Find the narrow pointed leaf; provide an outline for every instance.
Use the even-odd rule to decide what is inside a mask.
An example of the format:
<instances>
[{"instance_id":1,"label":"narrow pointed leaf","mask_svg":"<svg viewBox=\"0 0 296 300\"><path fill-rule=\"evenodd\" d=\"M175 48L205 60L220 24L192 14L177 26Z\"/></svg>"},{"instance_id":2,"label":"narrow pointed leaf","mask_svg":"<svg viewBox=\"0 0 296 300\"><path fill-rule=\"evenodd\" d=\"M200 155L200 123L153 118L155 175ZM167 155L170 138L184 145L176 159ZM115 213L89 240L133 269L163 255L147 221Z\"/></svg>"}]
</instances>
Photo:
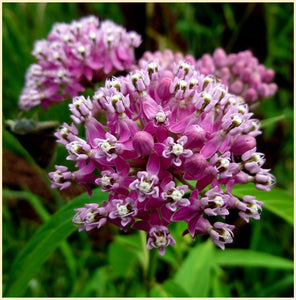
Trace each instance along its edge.
<instances>
[{"instance_id":1,"label":"narrow pointed leaf","mask_svg":"<svg viewBox=\"0 0 296 300\"><path fill-rule=\"evenodd\" d=\"M209 295L210 285L210 277L212 268L213 254L213 244L211 240L197 245L189 254L184 261L182 265L178 271L173 279L175 282L182 286L182 289L191 297L206 297Z\"/></svg>"},{"instance_id":2,"label":"narrow pointed leaf","mask_svg":"<svg viewBox=\"0 0 296 300\"><path fill-rule=\"evenodd\" d=\"M293 261L286 258L281 257L266 253L262 252L252 251L254 250L236 249L228 249L225 251L215 251L215 262L219 265L225 267L254 267L269 268L287 270L293 270Z\"/></svg>"},{"instance_id":3,"label":"narrow pointed leaf","mask_svg":"<svg viewBox=\"0 0 296 300\"><path fill-rule=\"evenodd\" d=\"M42 226L40 228L26 245L14 262L10 271L4 294L7 297L19 297L23 295L28 285L29 281L40 268L53 251L60 245L60 243L70 236L77 228L73 225L72 220L74 213L74 208L78 208L84 206L85 203L98 202L102 202L107 195L99 190L95 190L91 200L86 193L79 196L65 206L55 214Z\"/></svg>"}]
</instances>

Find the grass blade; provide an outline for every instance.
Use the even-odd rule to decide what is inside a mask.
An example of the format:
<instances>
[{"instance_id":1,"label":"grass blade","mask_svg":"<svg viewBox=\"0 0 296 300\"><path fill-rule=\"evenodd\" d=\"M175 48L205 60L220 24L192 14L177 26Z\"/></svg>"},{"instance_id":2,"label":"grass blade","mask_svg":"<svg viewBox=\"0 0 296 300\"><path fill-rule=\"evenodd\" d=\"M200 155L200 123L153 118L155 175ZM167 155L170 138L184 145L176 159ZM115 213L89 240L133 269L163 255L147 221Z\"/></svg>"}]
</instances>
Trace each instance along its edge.
<instances>
[{"instance_id":1,"label":"grass blade","mask_svg":"<svg viewBox=\"0 0 296 300\"><path fill-rule=\"evenodd\" d=\"M58 246L78 228L73 227L72 218L74 214L73 209L83 206L86 203L92 202L86 193L80 196L79 196L65 206L48 220L48 222L43 225L27 244L15 261L12 266L6 286L6 290L4 292L4 297L18 297L22 296L26 289L29 281L35 273ZM104 199L107 195L99 190L95 190L93 197L99 201Z\"/></svg>"},{"instance_id":2,"label":"grass blade","mask_svg":"<svg viewBox=\"0 0 296 300\"><path fill-rule=\"evenodd\" d=\"M226 267L256 267L277 269L288 270L293 270L293 265L294 267L293 261L285 258L261 252L251 250L239 249L227 249L227 251L215 251L215 262L221 266Z\"/></svg>"}]
</instances>

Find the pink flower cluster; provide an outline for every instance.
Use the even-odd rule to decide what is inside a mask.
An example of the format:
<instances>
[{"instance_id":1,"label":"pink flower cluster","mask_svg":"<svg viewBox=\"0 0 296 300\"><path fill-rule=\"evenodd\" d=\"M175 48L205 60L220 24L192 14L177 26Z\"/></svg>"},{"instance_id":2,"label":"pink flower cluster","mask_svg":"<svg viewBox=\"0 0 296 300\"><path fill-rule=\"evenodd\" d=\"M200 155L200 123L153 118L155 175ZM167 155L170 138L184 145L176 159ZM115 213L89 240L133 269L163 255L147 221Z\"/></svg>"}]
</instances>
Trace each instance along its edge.
<instances>
[{"instance_id":1,"label":"pink flower cluster","mask_svg":"<svg viewBox=\"0 0 296 300\"><path fill-rule=\"evenodd\" d=\"M253 182L257 189L269 191L276 179L263 167L265 160L263 153L257 152L256 137L261 134L259 121L253 118L248 106L241 98L228 92L228 87L217 80L215 76L200 73L195 64L191 64L187 61L177 59L173 64L164 64L159 60L151 60L124 76L106 80L105 86L98 89L91 98L82 96L75 97L70 107L74 124L63 124L56 134L59 143L64 144L68 152L67 159L76 162L77 171L72 172L63 166L56 166L56 171L49 173L54 188L64 189L74 181L84 185L90 193L93 186L99 186L103 191L108 192L108 200L100 206L96 203L85 204L83 208L77 208L73 221L81 230L89 230L101 227L108 222L113 224L126 231L131 228L147 231L147 249L157 248L162 256L167 246L174 245L175 241L169 230L169 225L174 222L185 221L188 227L185 233L190 233L193 238L199 235L209 235L215 244L224 250L225 244L232 242L234 225L226 224L227 216L236 212L248 223L250 218L259 219L263 203L248 194L240 199L232 195L232 186ZM79 133L75 124L83 126L85 133Z\"/></svg>"},{"instance_id":2,"label":"pink flower cluster","mask_svg":"<svg viewBox=\"0 0 296 300\"><path fill-rule=\"evenodd\" d=\"M205 53L195 64L202 74L213 74L221 79L222 82L228 86L230 92L241 96L246 102L251 103L257 100L273 97L277 90L277 85L271 82L275 76L273 69L268 69L263 65L259 63L257 58L248 50L237 53L232 53L227 55L223 49L219 48L214 51L213 56Z\"/></svg>"},{"instance_id":3,"label":"pink flower cluster","mask_svg":"<svg viewBox=\"0 0 296 300\"><path fill-rule=\"evenodd\" d=\"M158 60L161 65L167 68L172 68L174 62L184 60L189 63L194 64L200 73L207 75L211 74L215 76L225 85L229 87L229 92L241 97L242 100L250 104L263 99L273 97L277 90L277 85L272 81L275 75L273 69L267 69L264 65L260 64L257 58L248 50L237 53L232 53L227 55L223 49L219 48L214 51L212 56L208 54L204 54L200 59L196 60L193 56L189 55L184 56L180 53L174 53L168 49L162 52L158 51L153 53L146 51L138 63L140 67L153 59Z\"/></svg>"},{"instance_id":4,"label":"pink flower cluster","mask_svg":"<svg viewBox=\"0 0 296 300\"><path fill-rule=\"evenodd\" d=\"M90 16L82 18L78 21L74 21L70 24L62 23L56 23L46 39L36 41L32 53L39 62L31 65L27 71L25 86L22 91L19 101L19 105L22 110L29 110L33 107L40 104L47 109L53 102L62 101L76 96L88 86L98 82L104 81L107 77L116 72L128 69L134 61L134 49L140 45L141 39L137 33L133 32L127 32L125 28L116 24L109 20L99 22L98 18L94 16Z\"/></svg>"}]
</instances>

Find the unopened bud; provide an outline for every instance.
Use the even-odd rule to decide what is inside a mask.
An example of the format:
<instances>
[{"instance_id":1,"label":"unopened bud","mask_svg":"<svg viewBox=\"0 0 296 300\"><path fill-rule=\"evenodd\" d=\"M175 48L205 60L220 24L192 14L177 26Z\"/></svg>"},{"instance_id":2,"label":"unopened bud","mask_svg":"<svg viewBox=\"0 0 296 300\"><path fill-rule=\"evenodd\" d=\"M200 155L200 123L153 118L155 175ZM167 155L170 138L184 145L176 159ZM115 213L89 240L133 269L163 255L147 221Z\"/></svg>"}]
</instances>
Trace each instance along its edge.
<instances>
[{"instance_id":1,"label":"unopened bud","mask_svg":"<svg viewBox=\"0 0 296 300\"><path fill-rule=\"evenodd\" d=\"M256 140L253 136L247 135L239 135L234 141L231 148L232 152L236 155L241 155L250 150L256 147Z\"/></svg>"},{"instance_id":2,"label":"unopened bud","mask_svg":"<svg viewBox=\"0 0 296 300\"><path fill-rule=\"evenodd\" d=\"M198 125L191 125L186 129L184 134L186 135L188 139L186 145L187 148L195 148L200 147L204 144L206 133L204 129Z\"/></svg>"},{"instance_id":3,"label":"unopened bud","mask_svg":"<svg viewBox=\"0 0 296 300\"><path fill-rule=\"evenodd\" d=\"M251 102L255 101L258 98L256 90L252 88L247 89L244 93L243 96L243 97L246 101Z\"/></svg>"},{"instance_id":4,"label":"unopened bud","mask_svg":"<svg viewBox=\"0 0 296 300\"><path fill-rule=\"evenodd\" d=\"M235 94L239 94L241 93L243 89L243 85L242 81L238 80L237 80L231 84L230 88L230 92Z\"/></svg>"},{"instance_id":5,"label":"unopened bud","mask_svg":"<svg viewBox=\"0 0 296 300\"><path fill-rule=\"evenodd\" d=\"M215 63L215 65L219 68L224 67L226 66L228 62L227 60L227 56L224 50L220 48L219 48L215 50L213 54L213 59Z\"/></svg>"},{"instance_id":6,"label":"unopened bud","mask_svg":"<svg viewBox=\"0 0 296 300\"><path fill-rule=\"evenodd\" d=\"M190 157L185 160L185 164L184 165L186 172L187 172L191 175L196 175L202 172L206 168L207 164L207 162L205 158L202 154L196 153Z\"/></svg>"},{"instance_id":7,"label":"unopened bud","mask_svg":"<svg viewBox=\"0 0 296 300\"><path fill-rule=\"evenodd\" d=\"M144 154L145 155L150 154L154 146L154 142L153 138L151 134L145 131L137 131L135 135L133 141L133 146L136 152L140 154L140 155Z\"/></svg>"}]
</instances>

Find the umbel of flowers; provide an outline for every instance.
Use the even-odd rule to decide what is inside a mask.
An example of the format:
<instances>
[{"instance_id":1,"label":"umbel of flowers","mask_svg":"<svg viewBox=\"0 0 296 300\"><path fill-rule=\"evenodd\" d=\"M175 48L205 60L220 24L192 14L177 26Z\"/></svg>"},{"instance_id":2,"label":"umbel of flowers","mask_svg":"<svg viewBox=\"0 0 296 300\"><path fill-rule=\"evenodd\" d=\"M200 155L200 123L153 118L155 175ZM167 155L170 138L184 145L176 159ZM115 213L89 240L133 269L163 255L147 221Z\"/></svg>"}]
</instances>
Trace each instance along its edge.
<instances>
[{"instance_id":1,"label":"umbel of flowers","mask_svg":"<svg viewBox=\"0 0 296 300\"><path fill-rule=\"evenodd\" d=\"M109 76L118 71L126 70L134 61L134 49L140 45L141 39L137 33L133 32L127 32L125 28L108 20L100 22L96 16L89 16L81 19L70 24L62 23L56 23L46 39L36 41L32 53L37 60L37 63L32 64L28 69L25 77L26 81L19 100L19 105L22 110L29 110L35 106L41 105L47 109L52 103L66 100L76 96L88 86L92 86L95 83L103 81Z\"/></svg>"},{"instance_id":2,"label":"umbel of flowers","mask_svg":"<svg viewBox=\"0 0 296 300\"><path fill-rule=\"evenodd\" d=\"M169 69L172 69L174 62L184 60L190 64L194 64L200 73L207 75L211 74L215 76L224 84L229 87L229 92L241 97L249 104L260 103L261 100L273 97L277 90L277 85L272 81L274 78L274 71L265 67L264 65L259 63L258 59L248 50L235 53L226 54L222 48L217 48L214 52L212 56L209 54L205 54L200 58L196 60L193 56L189 55L184 56L180 53L173 53L169 48L162 52L158 51L154 52L146 51L137 64L142 67L148 62L156 58L162 66Z\"/></svg>"},{"instance_id":3,"label":"umbel of flowers","mask_svg":"<svg viewBox=\"0 0 296 300\"><path fill-rule=\"evenodd\" d=\"M158 60L150 60L127 75L106 80L105 86L98 89L91 98L82 96L74 97L73 103L69 105L74 123L62 125L56 133L59 142L65 146L69 154L67 159L75 162L76 170L72 172L63 166L56 166L56 171L50 173L52 187L63 189L67 187L74 181L84 185L90 193L95 184L108 194L108 199L101 206L95 202L76 209L73 221L80 230L98 229L108 222L113 224L126 231L131 228L146 231L148 249L157 248L162 256L167 246L174 245L175 241L169 230L170 224L174 222L185 221L188 226L186 232L194 238L199 235L209 235L217 246L224 249L225 245L232 242L234 225L226 223L227 215L236 213L247 222L250 218L259 219L263 203L248 194L240 199L232 195L232 187L251 182L260 190L269 191L276 179L263 167L265 160L263 153L257 152L256 137L261 134L259 121L253 118L247 103L242 98L230 93L227 86L217 80L215 76L200 73L195 64L180 60L169 67ZM86 131L79 132L76 125Z\"/></svg>"}]
</instances>

